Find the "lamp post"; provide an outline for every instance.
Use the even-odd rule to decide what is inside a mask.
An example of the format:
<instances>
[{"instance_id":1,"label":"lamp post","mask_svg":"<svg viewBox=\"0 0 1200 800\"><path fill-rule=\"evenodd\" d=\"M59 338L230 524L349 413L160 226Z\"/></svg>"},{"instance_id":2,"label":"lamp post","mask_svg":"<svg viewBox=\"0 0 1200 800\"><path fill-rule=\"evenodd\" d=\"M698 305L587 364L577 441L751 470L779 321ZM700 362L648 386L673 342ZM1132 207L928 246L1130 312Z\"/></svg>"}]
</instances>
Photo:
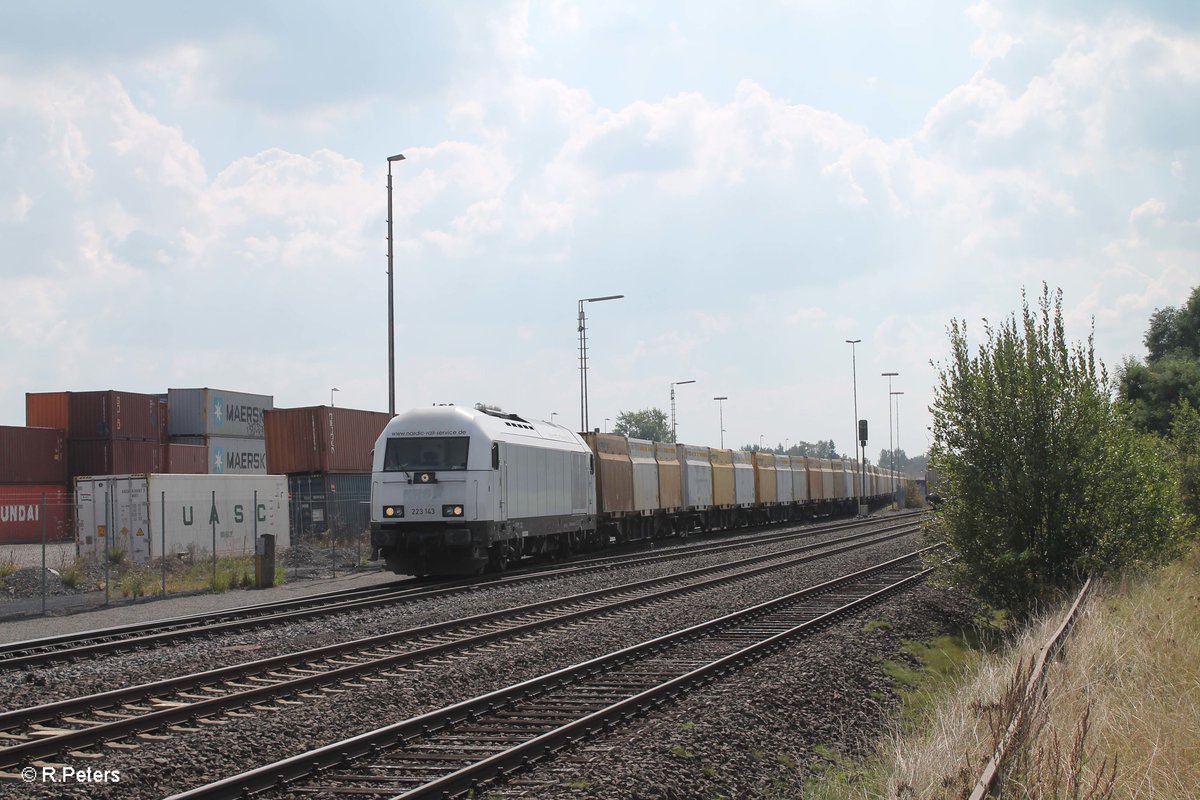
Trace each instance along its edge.
<instances>
[{"instance_id":1,"label":"lamp post","mask_svg":"<svg viewBox=\"0 0 1200 800\"><path fill-rule=\"evenodd\" d=\"M578 323L581 398L581 431L585 432L589 431L587 373L587 351L586 318L584 310L584 303L599 302L623 298L624 294L580 299L578 303Z\"/></svg>"},{"instance_id":2,"label":"lamp post","mask_svg":"<svg viewBox=\"0 0 1200 800\"><path fill-rule=\"evenodd\" d=\"M611 418L605 418L604 421L604 432L607 433L608 431L608 424Z\"/></svg>"},{"instance_id":3,"label":"lamp post","mask_svg":"<svg viewBox=\"0 0 1200 800\"><path fill-rule=\"evenodd\" d=\"M760 438L759 449L761 452L763 449L763 444L765 435L764 434L760 434Z\"/></svg>"},{"instance_id":4,"label":"lamp post","mask_svg":"<svg viewBox=\"0 0 1200 800\"><path fill-rule=\"evenodd\" d=\"M388 313L389 407L389 414L395 417L395 347L394 324L394 268L392 177L392 163L405 160L403 153L387 157L388 172L387 177L387 230L388 250L387 254L388 264Z\"/></svg>"},{"instance_id":5,"label":"lamp post","mask_svg":"<svg viewBox=\"0 0 1200 800\"><path fill-rule=\"evenodd\" d=\"M858 440L858 422L856 376L856 344L861 342L861 339L844 340L852 346L852 382L854 417L852 444ZM859 504L861 507L865 494L865 474L864 470L865 448L865 443L862 447L864 452L859 461L860 492Z\"/></svg>"},{"instance_id":6,"label":"lamp post","mask_svg":"<svg viewBox=\"0 0 1200 800\"><path fill-rule=\"evenodd\" d=\"M672 382L670 386L671 422L672 441L677 443L676 413L675 394L675 386L696 383L694 379L689 380Z\"/></svg>"},{"instance_id":7,"label":"lamp post","mask_svg":"<svg viewBox=\"0 0 1200 800\"><path fill-rule=\"evenodd\" d=\"M896 409L895 414L896 439L895 446L896 451L900 449L899 432L899 396L905 393L902 391L890 392L890 396L895 398L895 405ZM895 493L895 487L893 487L893 493ZM893 455L893 461L895 461L894 453Z\"/></svg>"},{"instance_id":8,"label":"lamp post","mask_svg":"<svg viewBox=\"0 0 1200 800\"><path fill-rule=\"evenodd\" d=\"M891 485L891 493L894 501L895 488L894 477L895 456L892 434L892 403L891 399L892 391L892 377L898 376L899 372L885 372L880 375L888 378L888 387L889 397L888 401L889 421L889 450L892 476Z\"/></svg>"},{"instance_id":9,"label":"lamp post","mask_svg":"<svg viewBox=\"0 0 1200 800\"><path fill-rule=\"evenodd\" d=\"M720 435L720 445L721 449L724 449L723 440L723 435L725 431L723 427L723 401L727 400L728 396L720 396L712 398L717 401L719 405Z\"/></svg>"},{"instance_id":10,"label":"lamp post","mask_svg":"<svg viewBox=\"0 0 1200 800\"><path fill-rule=\"evenodd\" d=\"M330 405L332 409L334 406L334 393L341 391L337 388L331 388L330 390L331 396L331 400Z\"/></svg>"},{"instance_id":11,"label":"lamp post","mask_svg":"<svg viewBox=\"0 0 1200 800\"><path fill-rule=\"evenodd\" d=\"M557 416L558 412L552 412L551 415L551 423L553 424L555 423L555 419L553 419Z\"/></svg>"}]
</instances>

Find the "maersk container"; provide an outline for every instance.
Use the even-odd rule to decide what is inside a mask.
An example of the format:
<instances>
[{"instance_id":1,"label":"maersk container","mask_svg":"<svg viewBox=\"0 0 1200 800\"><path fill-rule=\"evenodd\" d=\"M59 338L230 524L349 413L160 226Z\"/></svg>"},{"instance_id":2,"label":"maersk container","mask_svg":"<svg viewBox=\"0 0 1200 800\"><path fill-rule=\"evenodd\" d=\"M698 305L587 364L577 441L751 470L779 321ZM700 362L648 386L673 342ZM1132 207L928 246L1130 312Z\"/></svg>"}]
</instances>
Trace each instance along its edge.
<instances>
[{"instance_id":1,"label":"maersk container","mask_svg":"<svg viewBox=\"0 0 1200 800\"><path fill-rule=\"evenodd\" d=\"M629 455L632 467L634 510L640 512L650 512L659 508L659 499L657 465L654 442L629 437L628 442Z\"/></svg>"},{"instance_id":2,"label":"maersk container","mask_svg":"<svg viewBox=\"0 0 1200 800\"><path fill-rule=\"evenodd\" d=\"M0 484L15 483L28 483L65 485L67 478L66 450L64 434L62 429L0 426Z\"/></svg>"},{"instance_id":3,"label":"maersk container","mask_svg":"<svg viewBox=\"0 0 1200 800\"><path fill-rule=\"evenodd\" d=\"M273 534L277 550L290 547L286 478L274 475L187 475L146 474L99 476L77 479L74 486L78 552L100 558L115 548L137 563L165 554L169 557L202 557L216 555L254 556L257 535Z\"/></svg>"},{"instance_id":4,"label":"maersk container","mask_svg":"<svg viewBox=\"0 0 1200 800\"><path fill-rule=\"evenodd\" d=\"M751 452L743 450L733 450L732 456L734 475L736 504L741 507L748 507L754 505L756 501L755 494L755 472L753 466L753 457Z\"/></svg>"},{"instance_id":5,"label":"maersk container","mask_svg":"<svg viewBox=\"0 0 1200 800\"><path fill-rule=\"evenodd\" d=\"M692 510L707 510L713 503L712 467L708 447L677 444L677 451L681 466L683 507Z\"/></svg>"},{"instance_id":6,"label":"maersk container","mask_svg":"<svg viewBox=\"0 0 1200 800\"><path fill-rule=\"evenodd\" d=\"M265 438L265 412L273 409L273 396L243 393L207 388L190 389L168 389L169 436L201 436Z\"/></svg>"},{"instance_id":7,"label":"maersk container","mask_svg":"<svg viewBox=\"0 0 1200 800\"><path fill-rule=\"evenodd\" d=\"M70 497L63 483L55 484L0 484L0 545L42 543L44 534L46 542L66 541L71 533L68 522L70 511Z\"/></svg>"},{"instance_id":8,"label":"maersk container","mask_svg":"<svg viewBox=\"0 0 1200 800\"><path fill-rule=\"evenodd\" d=\"M212 474L266 474L268 470L267 446L264 439L233 437L180 437L173 438L172 444L204 446L207 450L206 461L207 467L206 472ZM272 470L278 474L280 470Z\"/></svg>"},{"instance_id":9,"label":"maersk container","mask_svg":"<svg viewBox=\"0 0 1200 800\"><path fill-rule=\"evenodd\" d=\"M334 474L294 475L288 476L290 524L298 542L310 535L322 535L331 531L337 536L349 536L368 530L370 525L370 506L371 474Z\"/></svg>"},{"instance_id":10,"label":"maersk container","mask_svg":"<svg viewBox=\"0 0 1200 800\"><path fill-rule=\"evenodd\" d=\"M376 441L391 418L387 413L320 406L288 409L273 409L265 412L266 453L273 472L284 474L337 473L364 473L372 470L372 454Z\"/></svg>"},{"instance_id":11,"label":"maersk container","mask_svg":"<svg viewBox=\"0 0 1200 800\"><path fill-rule=\"evenodd\" d=\"M154 441L163 443L162 433L165 428L162 417L165 410L156 395L110 390L79 392L26 393L26 422L30 426L62 428L69 439Z\"/></svg>"}]
</instances>

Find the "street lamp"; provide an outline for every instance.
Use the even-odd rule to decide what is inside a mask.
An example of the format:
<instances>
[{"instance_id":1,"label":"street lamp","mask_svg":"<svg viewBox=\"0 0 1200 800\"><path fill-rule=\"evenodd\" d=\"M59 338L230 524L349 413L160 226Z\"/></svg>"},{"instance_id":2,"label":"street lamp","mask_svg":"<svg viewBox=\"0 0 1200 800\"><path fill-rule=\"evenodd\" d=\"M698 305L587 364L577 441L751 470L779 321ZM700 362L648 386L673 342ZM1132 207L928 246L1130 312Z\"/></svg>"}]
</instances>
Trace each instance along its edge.
<instances>
[{"instance_id":1,"label":"street lamp","mask_svg":"<svg viewBox=\"0 0 1200 800\"><path fill-rule=\"evenodd\" d=\"M330 390L331 396L331 400L330 405L332 409L334 406L334 393L341 391L337 388L331 388Z\"/></svg>"},{"instance_id":2,"label":"street lamp","mask_svg":"<svg viewBox=\"0 0 1200 800\"><path fill-rule=\"evenodd\" d=\"M857 394L856 383L856 344L861 342L861 339L844 340L852 346L852 383L854 414L854 420L852 444L859 439L858 432ZM861 447L862 453L859 464L860 490L859 503L861 507L865 493L865 442Z\"/></svg>"},{"instance_id":3,"label":"street lamp","mask_svg":"<svg viewBox=\"0 0 1200 800\"><path fill-rule=\"evenodd\" d=\"M895 397L896 415L895 425L896 429L896 441L895 446L896 450L900 450L899 433L899 396L904 394L903 390L902 391L890 392L890 396Z\"/></svg>"},{"instance_id":4,"label":"street lamp","mask_svg":"<svg viewBox=\"0 0 1200 800\"><path fill-rule=\"evenodd\" d=\"M677 442L676 414L675 393L675 386L695 383L695 379L689 380L673 382L670 385L671 424L672 436L672 441Z\"/></svg>"},{"instance_id":5,"label":"street lamp","mask_svg":"<svg viewBox=\"0 0 1200 800\"><path fill-rule=\"evenodd\" d=\"M724 449L723 440L723 435L725 431L723 427L723 401L727 400L728 396L720 396L712 398L718 402L719 406L720 434L720 445L721 449Z\"/></svg>"},{"instance_id":6,"label":"street lamp","mask_svg":"<svg viewBox=\"0 0 1200 800\"><path fill-rule=\"evenodd\" d=\"M895 457L893 440L892 435L892 402L891 400L892 388L891 378L898 376L899 372L885 372L880 375L888 378L888 382L889 398L888 402L889 420L889 448L892 477L891 484L891 492L894 502L895 486L894 470L895 464Z\"/></svg>"},{"instance_id":7,"label":"street lamp","mask_svg":"<svg viewBox=\"0 0 1200 800\"><path fill-rule=\"evenodd\" d=\"M403 153L387 157L388 172L387 177L387 230L388 250L387 254L388 264L388 327L389 391L389 414L395 417L395 346L394 323L394 269L392 177L392 163L405 160Z\"/></svg>"},{"instance_id":8,"label":"street lamp","mask_svg":"<svg viewBox=\"0 0 1200 800\"><path fill-rule=\"evenodd\" d=\"M608 424L611 418L605 418L604 421L604 432L607 433L608 431Z\"/></svg>"},{"instance_id":9,"label":"street lamp","mask_svg":"<svg viewBox=\"0 0 1200 800\"><path fill-rule=\"evenodd\" d=\"M624 294L580 299L578 303L578 325L581 392L581 431L585 432L589 431L588 406L587 369L587 350L586 319L584 309L584 303L598 302L624 298Z\"/></svg>"},{"instance_id":10,"label":"street lamp","mask_svg":"<svg viewBox=\"0 0 1200 800\"><path fill-rule=\"evenodd\" d=\"M760 439L759 450L762 451L763 449L764 434L760 434Z\"/></svg>"},{"instance_id":11,"label":"street lamp","mask_svg":"<svg viewBox=\"0 0 1200 800\"><path fill-rule=\"evenodd\" d=\"M553 419L557 416L558 412L552 412L551 415L551 423L553 424L555 423L555 419Z\"/></svg>"}]
</instances>

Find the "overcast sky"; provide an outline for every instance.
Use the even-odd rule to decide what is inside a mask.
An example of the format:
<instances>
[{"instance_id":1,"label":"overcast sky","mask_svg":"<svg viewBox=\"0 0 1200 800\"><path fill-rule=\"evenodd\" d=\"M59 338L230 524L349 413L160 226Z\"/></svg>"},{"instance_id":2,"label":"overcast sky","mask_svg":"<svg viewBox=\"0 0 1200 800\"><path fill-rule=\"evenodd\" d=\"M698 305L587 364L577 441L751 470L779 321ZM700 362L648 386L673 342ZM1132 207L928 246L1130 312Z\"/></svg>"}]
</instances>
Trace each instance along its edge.
<instances>
[{"instance_id":1,"label":"overcast sky","mask_svg":"<svg viewBox=\"0 0 1200 800\"><path fill-rule=\"evenodd\" d=\"M482 401L578 427L577 300L616 293L625 299L589 305L591 426L602 427L622 410L668 406L671 381L696 380L677 389L679 439L703 445L719 443L717 395L724 395L725 445L827 439L848 450L852 434L851 338L857 345L858 411L872 423L871 457L887 444L887 383L880 372L899 371L901 447L923 453L936 364L946 358L949 319L1000 321L1045 282L1064 291L1069 338L1086 339L1094 318L1096 350L1113 371L1125 354L1142 355L1141 337L1153 308L1182 303L1200 277L1200 3L1103 0L986 2L769 0L754 3L538 2L40 2L0 4L0 424L23 424L25 391L205 387L275 395L277 407L325 404L387 410L386 156L404 153L394 170L397 408Z\"/></svg>"}]
</instances>

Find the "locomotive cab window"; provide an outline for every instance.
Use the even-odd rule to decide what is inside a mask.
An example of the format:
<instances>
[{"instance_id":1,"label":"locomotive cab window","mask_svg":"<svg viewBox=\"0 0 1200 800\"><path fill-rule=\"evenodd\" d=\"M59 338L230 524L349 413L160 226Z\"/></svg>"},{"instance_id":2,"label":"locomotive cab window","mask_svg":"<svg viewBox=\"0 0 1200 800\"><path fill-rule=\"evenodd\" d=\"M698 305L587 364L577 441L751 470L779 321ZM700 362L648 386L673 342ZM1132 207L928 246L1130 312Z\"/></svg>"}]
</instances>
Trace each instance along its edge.
<instances>
[{"instance_id":1,"label":"locomotive cab window","mask_svg":"<svg viewBox=\"0 0 1200 800\"><path fill-rule=\"evenodd\" d=\"M422 437L400 438L388 438L385 453L384 472L392 472L467 470L469 437Z\"/></svg>"}]
</instances>

